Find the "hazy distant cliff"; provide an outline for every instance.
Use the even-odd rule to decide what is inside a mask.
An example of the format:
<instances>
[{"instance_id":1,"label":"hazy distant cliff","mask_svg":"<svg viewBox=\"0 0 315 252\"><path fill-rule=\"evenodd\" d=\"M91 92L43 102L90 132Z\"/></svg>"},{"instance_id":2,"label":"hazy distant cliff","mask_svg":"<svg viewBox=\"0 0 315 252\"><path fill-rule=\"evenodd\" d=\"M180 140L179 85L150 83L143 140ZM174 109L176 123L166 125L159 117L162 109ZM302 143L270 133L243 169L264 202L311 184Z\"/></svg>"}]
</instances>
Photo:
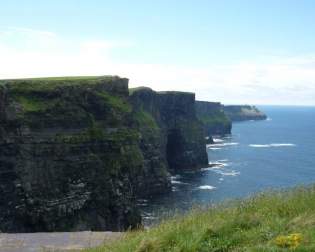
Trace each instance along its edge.
<instances>
[{"instance_id":1,"label":"hazy distant cliff","mask_svg":"<svg viewBox=\"0 0 315 252\"><path fill-rule=\"evenodd\" d=\"M171 92L158 93L148 89L136 90L129 96L128 79L116 77L75 77L73 78L58 78L0 81L0 230L8 232L59 231L84 230L120 230L138 225L141 221L135 202L137 197L170 191L170 170L185 169L208 165L202 124L197 119L195 111L195 97L193 93Z\"/></svg>"},{"instance_id":2,"label":"hazy distant cliff","mask_svg":"<svg viewBox=\"0 0 315 252\"><path fill-rule=\"evenodd\" d=\"M257 107L248 105L231 105L227 106L223 106L224 113L233 121L237 121L256 120L265 120L267 117L264 113L260 111Z\"/></svg>"}]
</instances>

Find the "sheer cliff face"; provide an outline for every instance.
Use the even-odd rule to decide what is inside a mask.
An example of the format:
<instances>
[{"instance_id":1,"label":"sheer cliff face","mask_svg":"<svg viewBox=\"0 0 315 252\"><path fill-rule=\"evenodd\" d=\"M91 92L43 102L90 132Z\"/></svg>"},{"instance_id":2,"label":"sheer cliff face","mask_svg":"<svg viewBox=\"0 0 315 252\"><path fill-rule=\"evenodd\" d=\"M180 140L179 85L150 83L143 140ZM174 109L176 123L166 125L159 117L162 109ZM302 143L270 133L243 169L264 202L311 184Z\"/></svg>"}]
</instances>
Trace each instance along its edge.
<instances>
[{"instance_id":1,"label":"sheer cliff face","mask_svg":"<svg viewBox=\"0 0 315 252\"><path fill-rule=\"evenodd\" d=\"M173 92L156 92L146 88L141 88L133 91L131 96L131 100L137 113L142 112L140 117L147 118L147 122L143 121L142 128L146 129L148 124L152 128L158 129L156 135L158 135L156 142L160 150L160 158L170 170L189 169L207 165L208 161L205 146L205 141L202 124L197 119L195 111L195 97L193 93Z\"/></svg>"},{"instance_id":2,"label":"sheer cliff face","mask_svg":"<svg viewBox=\"0 0 315 252\"><path fill-rule=\"evenodd\" d=\"M115 78L98 78L90 80L66 80L2 81L1 93L0 158L0 227L2 231L16 232L41 231L102 230L110 229L117 230L136 225L141 221L133 203L134 179L142 168L143 158L139 145L139 133L129 127L131 108L128 102L128 80Z\"/></svg>"},{"instance_id":3,"label":"sheer cliff face","mask_svg":"<svg viewBox=\"0 0 315 252\"><path fill-rule=\"evenodd\" d=\"M136 197L165 192L170 190L169 168L174 169L191 168L207 164L207 159L202 128L194 113L194 94L170 92L161 94L152 91L146 92L136 92L129 97L128 80L115 77L87 77L85 78L67 78L0 81L0 230L4 232L60 231L83 230L121 230L138 225L141 221L135 202Z\"/></svg>"},{"instance_id":4,"label":"sheer cliff face","mask_svg":"<svg viewBox=\"0 0 315 252\"><path fill-rule=\"evenodd\" d=\"M232 121L237 121L256 120L265 120L267 117L264 113L260 111L257 107L248 105L231 105L227 106L223 106L224 112Z\"/></svg>"},{"instance_id":5,"label":"sheer cliff face","mask_svg":"<svg viewBox=\"0 0 315 252\"><path fill-rule=\"evenodd\" d=\"M211 102L200 101L196 101L196 111L198 119L204 124L205 133L207 136L220 135L231 134L231 130L232 126L230 119L226 116L223 110L223 106L219 103Z\"/></svg>"}]
</instances>

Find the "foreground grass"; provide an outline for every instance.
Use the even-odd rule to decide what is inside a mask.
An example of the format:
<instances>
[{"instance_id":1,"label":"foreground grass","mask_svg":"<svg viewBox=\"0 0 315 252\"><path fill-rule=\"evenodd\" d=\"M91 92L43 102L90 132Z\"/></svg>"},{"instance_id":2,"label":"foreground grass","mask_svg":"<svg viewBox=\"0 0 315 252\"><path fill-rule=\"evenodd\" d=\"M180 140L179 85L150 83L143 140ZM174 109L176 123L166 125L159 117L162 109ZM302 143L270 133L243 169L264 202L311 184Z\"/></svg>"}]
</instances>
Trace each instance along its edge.
<instances>
[{"instance_id":1,"label":"foreground grass","mask_svg":"<svg viewBox=\"0 0 315 252\"><path fill-rule=\"evenodd\" d=\"M298 188L290 191L282 192L268 192L243 201L231 202L205 210L193 210L188 214L184 216L178 216L163 222L159 225L146 231L139 231L127 232L123 238L110 244L104 245L101 247L85 250L89 252L103 251L106 252L156 252L158 251L195 252L217 251L215 252L233 251L315 251L315 186L307 188ZM300 238L293 244L286 240L297 236Z\"/></svg>"}]
</instances>

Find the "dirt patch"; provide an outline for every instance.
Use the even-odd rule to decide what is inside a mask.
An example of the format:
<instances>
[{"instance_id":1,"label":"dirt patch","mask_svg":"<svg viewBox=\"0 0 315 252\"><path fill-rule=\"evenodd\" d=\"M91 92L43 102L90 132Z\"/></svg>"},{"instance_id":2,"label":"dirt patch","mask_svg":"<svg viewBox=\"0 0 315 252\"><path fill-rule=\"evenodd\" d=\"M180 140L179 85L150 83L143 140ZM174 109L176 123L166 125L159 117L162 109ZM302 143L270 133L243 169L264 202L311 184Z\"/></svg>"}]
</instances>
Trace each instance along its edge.
<instances>
[{"instance_id":1,"label":"dirt patch","mask_svg":"<svg viewBox=\"0 0 315 252\"><path fill-rule=\"evenodd\" d=\"M44 252L75 250L80 250L84 248L94 247L113 240L118 239L122 236L122 233L116 232L93 232L88 231L84 232L71 232L49 233L22 233L12 234L0 233L0 252Z\"/></svg>"}]
</instances>

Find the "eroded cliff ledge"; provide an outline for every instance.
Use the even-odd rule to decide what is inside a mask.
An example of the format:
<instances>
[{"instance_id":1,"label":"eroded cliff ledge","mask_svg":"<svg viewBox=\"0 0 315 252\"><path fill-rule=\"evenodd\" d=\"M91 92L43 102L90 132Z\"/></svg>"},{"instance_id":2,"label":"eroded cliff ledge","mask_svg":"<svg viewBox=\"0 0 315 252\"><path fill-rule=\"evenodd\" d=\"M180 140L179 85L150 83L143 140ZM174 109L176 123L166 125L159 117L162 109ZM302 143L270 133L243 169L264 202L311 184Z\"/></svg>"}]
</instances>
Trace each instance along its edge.
<instances>
[{"instance_id":1,"label":"eroded cliff ledge","mask_svg":"<svg viewBox=\"0 0 315 252\"><path fill-rule=\"evenodd\" d=\"M7 232L62 231L85 230L121 230L138 225L141 221L135 202L137 197L170 191L170 170L190 168L206 165L207 161L202 125L197 119L194 106L195 102L194 94L175 92L158 93L148 89L136 91L129 96L128 79L111 76L107 77L83 77L11 80L0 80L0 231Z\"/></svg>"}]
</instances>

